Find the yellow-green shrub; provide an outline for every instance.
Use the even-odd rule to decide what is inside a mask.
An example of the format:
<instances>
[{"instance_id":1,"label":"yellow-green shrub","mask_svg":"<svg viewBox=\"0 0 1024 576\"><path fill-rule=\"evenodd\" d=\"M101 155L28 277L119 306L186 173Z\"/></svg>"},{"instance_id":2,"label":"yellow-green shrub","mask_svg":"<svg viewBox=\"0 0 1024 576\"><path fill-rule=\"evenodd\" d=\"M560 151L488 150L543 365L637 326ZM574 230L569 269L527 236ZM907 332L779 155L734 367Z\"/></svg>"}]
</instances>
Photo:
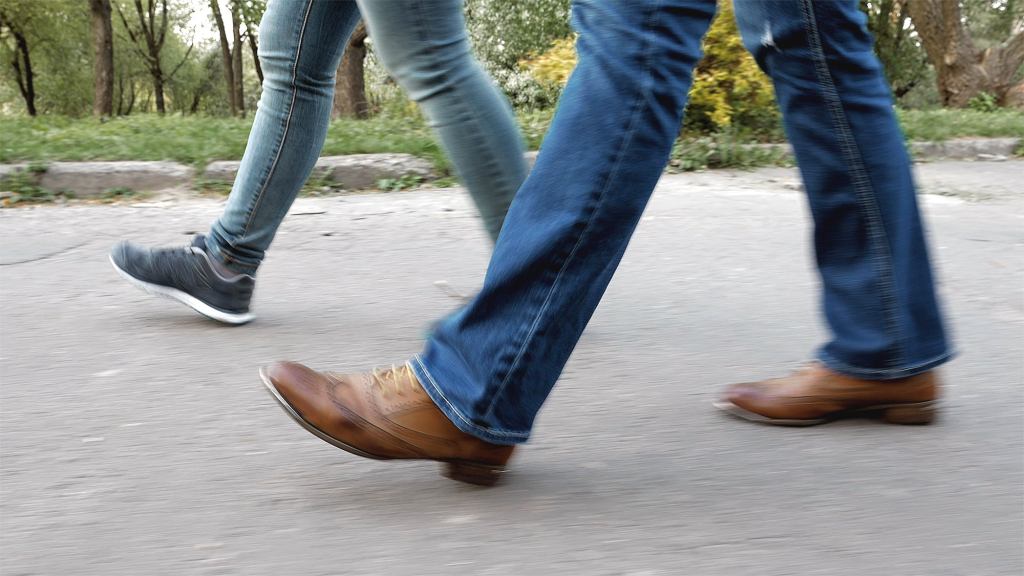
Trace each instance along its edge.
<instances>
[{"instance_id":1,"label":"yellow-green shrub","mask_svg":"<svg viewBox=\"0 0 1024 576\"><path fill-rule=\"evenodd\" d=\"M779 123L770 80L760 71L753 59L745 49L735 25L731 0L721 0L719 12L705 40L705 55L694 71L694 82L690 92L685 124L687 131L716 132L728 129L759 134L774 134ZM545 52L519 63L539 81L564 85L576 62L573 37L569 37L556 42Z\"/></svg>"}]
</instances>

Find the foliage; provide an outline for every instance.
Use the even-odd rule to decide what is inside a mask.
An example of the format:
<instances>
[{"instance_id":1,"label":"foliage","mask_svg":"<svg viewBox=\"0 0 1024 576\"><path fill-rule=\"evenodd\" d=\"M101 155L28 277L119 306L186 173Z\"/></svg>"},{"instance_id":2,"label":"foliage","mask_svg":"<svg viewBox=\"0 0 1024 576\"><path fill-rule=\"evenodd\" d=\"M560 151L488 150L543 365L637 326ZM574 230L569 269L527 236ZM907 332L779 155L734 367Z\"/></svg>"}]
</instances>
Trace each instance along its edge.
<instances>
[{"instance_id":1,"label":"foliage","mask_svg":"<svg viewBox=\"0 0 1024 576\"><path fill-rule=\"evenodd\" d=\"M708 33L705 42L705 55L694 71L694 83L690 93L685 125L687 132L710 133L737 126L754 135L767 135L777 133L779 118L770 81L761 71L744 47L735 24L731 2L726 1L721 4L719 13ZM576 63L573 37L567 37L555 41L543 53L521 60L520 65L531 73L538 81L564 85Z\"/></svg>"},{"instance_id":2,"label":"foliage","mask_svg":"<svg viewBox=\"0 0 1024 576\"><path fill-rule=\"evenodd\" d=\"M694 72L694 81L686 114L685 125L690 131L713 132L736 126L753 134L765 134L777 130L779 118L771 82L745 49L736 26L731 1L725 0L720 3L718 14L705 39L705 53Z\"/></svg>"},{"instance_id":3,"label":"foliage","mask_svg":"<svg viewBox=\"0 0 1024 576\"><path fill-rule=\"evenodd\" d=\"M905 96L918 87L926 87L937 96L934 84L934 78L930 76L927 56L914 32L905 0L860 0L860 8L867 16L867 25L875 40L875 52L882 64L895 98L902 102Z\"/></svg>"},{"instance_id":4,"label":"foliage","mask_svg":"<svg viewBox=\"0 0 1024 576\"><path fill-rule=\"evenodd\" d=\"M159 117L151 114L115 118L105 122L91 118L0 116L0 162L41 162L63 160L173 160L200 167L213 160L238 160L244 151L252 120L195 115ZM382 115L365 120L340 119L331 123L322 155L386 152L405 152L432 160L441 175L447 172L448 164L430 129L422 119ZM933 110L896 110L908 140L943 140L959 137L1020 137L1024 132L1024 111L1007 109L985 112L937 109ZM553 116L553 110L522 111L517 119L529 149L539 148ZM742 126L723 129L713 140L719 149L731 142L783 141L781 134L753 138ZM699 140L701 134L684 132L684 140Z\"/></svg>"},{"instance_id":5,"label":"foliage","mask_svg":"<svg viewBox=\"0 0 1024 576\"><path fill-rule=\"evenodd\" d=\"M39 167L34 165L25 170L19 170L0 178L0 207L10 207L21 204L49 203L75 197L70 192L52 192L43 188L38 185L38 177Z\"/></svg>"},{"instance_id":6,"label":"foliage","mask_svg":"<svg viewBox=\"0 0 1024 576\"><path fill-rule=\"evenodd\" d=\"M988 92L981 92L972 98L968 103L968 109L979 112L994 112L999 109L998 100L996 96Z\"/></svg>"},{"instance_id":7,"label":"foliage","mask_svg":"<svg viewBox=\"0 0 1024 576\"><path fill-rule=\"evenodd\" d=\"M556 40L546 51L538 55L534 55L521 61L520 65L528 70L539 81L561 85L565 84L576 63L575 35Z\"/></svg>"},{"instance_id":8,"label":"foliage","mask_svg":"<svg viewBox=\"0 0 1024 576\"><path fill-rule=\"evenodd\" d=\"M554 106L560 92L559 86L538 80L517 64L522 60L544 51L554 42L569 35L569 0L467 0L465 7L467 27L476 55L517 109L538 109Z\"/></svg>"},{"instance_id":9,"label":"foliage","mask_svg":"<svg viewBox=\"0 0 1024 576\"><path fill-rule=\"evenodd\" d=\"M1003 108L989 112L982 112L966 109L896 110L905 134L908 140L939 141L962 137L1024 137L1024 111Z\"/></svg>"},{"instance_id":10,"label":"foliage","mask_svg":"<svg viewBox=\"0 0 1024 576\"><path fill-rule=\"evenodd\" d=\"M529 55L546 49L554 40L566 37L569 33L569 0L519 0L512 2L505 0L468 0L465 5L466 23L477 56L489 66L514 69L518 62Z\"/></svg>"},{"instance_id":11,"label":"foliage","mask_svg":"<svg viewBox=\"0 0 1024 576\"><path fill-rule=\"evenodd\" d=\"M423 183L423 179L421 176L408 174L397 178L390 178L378 180L377 186L380 190L387 191L399 191L414 188Z\"/></svg>"},{"instance_id":12,"label":"foliage","mask_svg":"<svg viewBox=\"0 0 1024 576\"><path fill-rule=\"evenodd\" d=\"M678 140L673 146L668 167L669 172L679 172L701 170L712 168L735 168L746 169L769 165L784 165L790 162L784 147L778 146L752 144L734 129L727 129L712 135Z\"/></svg>"},{"instance_id":13,"label":"foliage","mask_svg":"<svg viewBox=\"0 0 1024 576\"><path fill-rule=\"evenodd\" d=\"M81 110L91 108L92 89L90 32L87 7L78 0L0 0L0 13L24 33L29 48L34 77L37 110L42 114L77 114ZM25 111L25 105L19 92L11 65L14 47L10 35L4 34L0 39L0 111L8 113Z\"/></svg>"}]
</instances>

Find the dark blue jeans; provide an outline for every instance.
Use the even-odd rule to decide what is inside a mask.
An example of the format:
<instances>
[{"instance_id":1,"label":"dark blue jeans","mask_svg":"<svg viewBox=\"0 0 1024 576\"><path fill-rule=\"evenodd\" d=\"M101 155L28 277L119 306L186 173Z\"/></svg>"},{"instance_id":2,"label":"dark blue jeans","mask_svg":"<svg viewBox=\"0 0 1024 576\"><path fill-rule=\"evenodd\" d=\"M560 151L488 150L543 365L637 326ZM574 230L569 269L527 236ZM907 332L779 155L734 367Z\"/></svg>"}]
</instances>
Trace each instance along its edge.
<instances>
[{"instance_id":1,"label":"dark blue jeans","mask_svg":"<svg viewBox=\"0 0 1024 576\"><path fill-rule=\"evenodd\" d=\"M463 431L492 442L510 444L526 441L535 418L608 285L665 164L678 131L700 44L715 11L715 0L661 0L613 2L576 0L572 9L579 57L536 165L512 203L480 294L465 310L441 325L412 364L429 395ZM833 338L820 349L819 359L837 372L869 379L894 379L929 370L948 359L949 353L937 304L907 153L893 112L890 94L856 0L736 0L736 14L746 45L772 79L807 190L815 223L815 247L824 290L824 308Z\"/></svg>"}]
</instances>

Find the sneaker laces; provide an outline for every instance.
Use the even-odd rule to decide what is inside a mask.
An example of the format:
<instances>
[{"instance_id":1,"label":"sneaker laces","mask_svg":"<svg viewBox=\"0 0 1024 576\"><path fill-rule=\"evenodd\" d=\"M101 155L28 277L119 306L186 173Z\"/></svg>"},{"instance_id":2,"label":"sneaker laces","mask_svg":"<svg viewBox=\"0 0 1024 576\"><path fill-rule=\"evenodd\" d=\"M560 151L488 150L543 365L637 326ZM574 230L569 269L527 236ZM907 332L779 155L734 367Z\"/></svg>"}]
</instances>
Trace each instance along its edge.
<instances>
[{"instance_id":1,"label":"sneaker laces","mask_svg":"<svg viewBox=\"0 0 1024 576\"><path fill-rule=\"evenodd\" d=\"M154 250L151 261L155 270L179 285L194 285L200 282L208 282L206 275L197 261L196 247L190 244L186 246L160 249Z\"/></svg>"},{"instance_id":2,"label":"sneaker laces","mask_svg":"<svg viewBox=\"0 0 1024 576\"><path fill-rule=\"evenodd\" d=\"M401 396L403 392L407 387L410 391L415 391L420 385L409 363L407 362L400 366L392 364L390 368L374 368L370 375L372 383L379 387L384 397L388 397L393 393Z\"/></svg>"}]
</instances>

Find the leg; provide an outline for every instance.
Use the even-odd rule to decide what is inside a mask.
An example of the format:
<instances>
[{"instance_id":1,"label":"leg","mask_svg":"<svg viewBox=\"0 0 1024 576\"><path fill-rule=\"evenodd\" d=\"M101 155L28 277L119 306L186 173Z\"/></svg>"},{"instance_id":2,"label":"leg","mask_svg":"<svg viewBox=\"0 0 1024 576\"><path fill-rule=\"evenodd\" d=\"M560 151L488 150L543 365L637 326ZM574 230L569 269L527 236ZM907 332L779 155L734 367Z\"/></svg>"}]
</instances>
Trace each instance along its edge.
<instances>
[{"instance_id":1,"label":"leg","mask_svg":"<svg viewBox=\"0 0 1024 576\"><path fill-rule=\"evenodd\" d=\"M527 169L523 156L523 144L510 106L472 56L463 17L463 0L360 0L359 5L374 43L374 50L385 66L423 111L475 202L487 231L493 240L497 238L510 202L526 176Z\"/></svg>"},{"instance_id":2,"label":"leg","mask_svg":"<svg viewBox=\"0 0 1024 576\"><path fill-rule=\"evenodd\" d=\"M815 2L811 0L736 0L736 17L745 43L765 71L772 77L789 139L793 145L809 197L815 228L815 248L824 290L824 310L833 338L819 351L819 363L780 379L733 385L716 406L748 420L783 425L813 425L846 415L879 414L887 421L904 424L928 423L933 419L941 382L932 370L950 357L936 300L921 219L916 202L909 160L893 110L889 89L873 52L865 18L854 0Z\"/></svg>"},{"instance_id":3,"label":"leg","mask_svg":"<svg viewBox=\"0 0 1024 576\"><path fill-rule=\"evenodd\" d=\"M745 43L765 71L771 76L809 197L815 225L814 243L824 288L824 311L834 338L820 350L819 360L836 372L859 378L892 379L923 373L946 361L950 355L935 295L923 229L915 195L908 155L894 114L889 89L873 50L865 19L854 0L815 2L811 0L736 0L736 15Z\"/></svg>"},{"instance_id":4,"label":"leg","mask_svg":"<svg viewBox=\"0 0 1024 576\"><path fill-rule=\"evenodd\" d=\"M481 293L463 313L441 326L429 341L425 352L412 362L418 377L439 408L463 431L493 443L512 444L526 441L536 414L549 393L604 292L665 165L678 132L693 70L700 56L700 42L716 9L711 0L624 3L580 1L573 3L573 23L579 33L577 62L536 165L515 199L498 242Z\"/></svg>"},{"instance_id":5,"label":"leg","mask_svg":"<svg viewBox=\"0 0 1024 576\"><path fill-rule=\"evenodd\" d=\"M497 242L482 291L465 310L437 328L424 353L405 366L359 375L321 374L294 363L276 363L260 372L266 387L283 408L306 429L335 446L365 457L384 459L427 459L445 462L450 478L487 485L496 481L517 444L527 440L535 415L550 391L609 282L663 168L679 129L692 71L700 55L700 41L715 11L715 0L667 0L625 3L577 0L572 11L578 34L579 63L569 82L537 164L517 194Z\"/></svg>"},{"instance_id":6,"label":"leg","mask_svg":"<svg viewBox=\"0 0 1024 576\"><path fill-rule=\"evenodd\" d=\"M335 74L346 44L360 17L355 1L271 0L260 24L259 56L265 75L263 90L246 150L224 212L212 226L205 242L211 256L235 272L249 274L255 273L283 218L313 169L327 132L331 109Z\"/></svg>"}]
</instances>

